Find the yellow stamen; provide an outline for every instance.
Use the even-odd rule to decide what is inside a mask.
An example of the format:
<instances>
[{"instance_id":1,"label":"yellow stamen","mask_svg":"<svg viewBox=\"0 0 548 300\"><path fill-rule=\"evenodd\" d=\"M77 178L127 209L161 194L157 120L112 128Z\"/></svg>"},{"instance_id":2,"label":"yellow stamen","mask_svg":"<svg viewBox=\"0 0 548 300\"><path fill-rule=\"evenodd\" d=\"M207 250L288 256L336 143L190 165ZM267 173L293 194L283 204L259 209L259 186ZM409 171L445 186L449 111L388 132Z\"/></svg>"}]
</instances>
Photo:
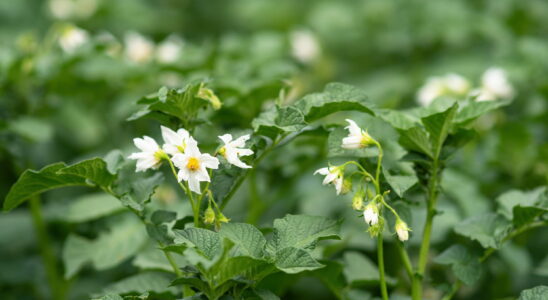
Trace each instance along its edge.
<instances>
[{"instance_id":1,"label":"yellow stamen","mask_svg":"<svg viewBox=\"0 0 548 300\"><path fill-rule=\"evenodd\" d=\"M191 171L197 171L200 167L200 161L196 158L194 157L190 157L188 161L186 167Z\"/></svg>"}]
</instances>

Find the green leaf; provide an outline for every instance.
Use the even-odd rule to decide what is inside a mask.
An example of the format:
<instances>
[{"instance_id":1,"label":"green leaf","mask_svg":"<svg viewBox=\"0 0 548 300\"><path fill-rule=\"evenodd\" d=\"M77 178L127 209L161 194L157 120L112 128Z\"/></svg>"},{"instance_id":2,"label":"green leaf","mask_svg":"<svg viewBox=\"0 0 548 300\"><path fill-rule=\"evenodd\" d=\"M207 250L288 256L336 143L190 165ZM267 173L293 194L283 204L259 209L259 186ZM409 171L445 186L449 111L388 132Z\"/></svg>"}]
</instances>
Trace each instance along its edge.
<instances>
[{"instance_id":1,"label":"green leaf","mask_svg":"<svg viewBox=\"0 0 548 300\"><path fill-rule=\"evenodd\" d=\"M461 245L453 245L435 258L433 262L446 265L451 265L453 271L456 277L467 285L472 285L481 277L481 265L478 256L471 253L468 249Z\"/></svg>"},{"instance_id":2,"label":"green leaf","mask_svg":"<svg viewBox=\"0 0 548 300\"><path fill-rule=\"evenodd\" d=\"M279 134L296 132L304 128L306 125L302 112L293 106L283 107L274 106L260 114L259 116L252 121L252 126L255 132L258 134L274 138Z\"/></svg>"},{"instance_id":3,"label":"green leaf","mask_svg":"<svg viewBox=\"0 0 548 300\"><path fill-rule=\"evenodd\" d=\"M96 270L103 270L108 269L117 265L136 254L146 242L147 238L144 227L136 217L129 215L118 222L114 223L110 231L100 233L98 238L94 240L90 240L74 235L69 236L63 248L63 261L65 265L65 278L70 278L80 270L82 266L91 261Z\"/></svg>"},{"instance_id":4,"label":"green leaf","mask_svg":"<svg viewBox=\"0 0 548 300\"><path fill-rule=\"evenodd\" d=\"M493 248L497 249L499 247L502 240L506 235L511 227L510 222L500 215L493 213L488 213L486 214L478 215L467 219L459 224L455 228L455 232L459 234L467 237L473 240L477 240L484 248Z\"/></svg>"},{"instance_id":5,"label":"green leaf","mask_svg":"<svg viewBox=\"0 0 548 300\"><path fill-rule=\"evenodd\" d=\"M356 252L345 252L343 259L345 263L345 267L343 273L348 283L352 285L361 285L379 281L379 273L376 265L368 258L360 253Z\"/></svg>"},{"instance_id":6,"label":"green leaf","mask_svg":"<svg viewBox=\"0 0 548 300\"><path fill-rule=\"evenodd\" d=\"M240 278L244 278L249 281L257 282L276 270L272 264L265 261L245 256L231 257L222 265L215 277L216 282L215 287L219 286L230 280Z\"/></svg>"},{"instance_id":7,"label":"green leaf","mask_svg":"<svg viewBox=\"0 0 548 300\"><path fill-rule=\"evenodd\" d=\"M172 211L162 210L155 210L151 217L151 222L156 225L158 225L164 223L168 223L176 219L177 217L177 213Z\"/></svg>"},{"instance_id":8,"label":"green leaf","mask_svg":"<svg viewBox=\"0 0 548 300\"><path fill-rule=\"evenodd\" d=\"M548 277L548 255L544 257L544 258L537 268L535 270L535 274L542 276Z\"/></svg>"},{"instance_id":9,"label":"green leaf","mask_svg":"<svg viewBox=\"0 0 548 300\"><path fill-rule=\"evenodd\" d=\"M456 116L454 122L460 125L465 125L476 119L482 115L490 111L509 104L511 101L503 100L498 100L494 101L470 101L464 104L461 109Z\"/></svg>"},{"instance_id":10,"label":"green leaf","mask_svg":"<svg viewBox=\"0 0 548 300\"><path fill-rule=\"evenodd\" d=\"M280 270L286 273L293 274L308 270L314 270L325 266L321 264L312 257L310 253L304 250L293 247L288 247L282 249L276 253L275 260L275 266Z\"/></svg>"},{"instance_id":11,"label":"green leaf","mask_svg":"<svg viewBox=\"0 0 548 300\"><path fill-rule=\"evenodd\" d=\"M433 158L437 159L439 156L444 143L448 135L451 128L452 122L455 116L458 109L458 104L456 103L445 111L428 116L421 119L424 126L429 135L430 140L433 152Z\"/></svg>"},{"instance_id":12,"label":"green leaf","mask_svg":"<svg viewBox=\"0 0 548 300\"><path fill-rule=\"evenodd\" d=\"M429 138L427 134L424 130L419 127L414 127L404 130L397 130L400 134L399 142L401 146L408 150L418 152L424 154L433 159L434 155L431 148L431 144Z\"/></svg>"},{"instance_id":13,"label":"green leaf","mask_svg":"<svg viewBox=\"0 0 548 300\"><path fill-rule=\"evenodd\" d=\"M543 300L548 299L548 286L542 285L530 289L524 290L520 293L518 300Z\"/></svg>"},{"instance_id":14,"label":"green leaf","mask_svg":"<svg viewBox=\"0 0 548 300\"><path fill-rule=\"evenodd\" d=\"M175 295L178 293L176 288L170 287L171 280L173 280L173 276L167 273L161 272L143 272L123 279L104 288L103 292L106 293L122 294L133 293L138 293L153 292L158 294L162 294L167 292Z\"/></svg>"},{"instance_id":15,"label":"green leaf","mask_svg":"<svg viewBox=\"0 0 548 300\"><path fill-rule=\"evenodd\" d=\"M316 241L324 239L339 239L340 221L337 221L323 217L318 216L296 215L287 215L283 218L274 220L275 235L274 244L277 249L283 249L289 247L301 248L301 249L311 247Z\"/></svg>"},{"instance_id":16,"label":"green leaf","mask_svg":"<svg viewBox=\"0 0 548 300\"><path fill-rule=\"evenodd\" d=\"M189 246L193 246L205 257L210 260L221 254L222 249L221 240L218 233L206 229L196 228L188 228L183 230L174 230L175 238L175 244L180 244L182 243L189 244Z\"/></svg>"},{"instance_id":17,"label":"green leaf","mask_svg":"<svg viewBox=\"0 0 548 300\"><path fill-rule=\"evenodd\" d=\"M103 187L109 187L113 183L116 178L116 176L112 174L108 171L106 162L100 158L94 158L92 159L88 159L67 167L60 169L57 173L62 175L65 174L79 176L93 182L97 185Z\"/></svg>"},{"instance_id":18,"label":"green leaf","mask_svg":"<svg viewBox=\"0 0 548 300\"><path fill-rule=\"evenodd\" d=\"M391 175L387 169L383 168L383 174L385 178L388 183L392 188L392 189L399 197L403 197L403 195L407 190L413 186L418 182L418 178L414 175Z\"/></svg>"},{"instance_id":19,"label":"green leaf","mask_svg":"<svg viewBox=\"0 0 548 300\"><path fill-rule=\"evenodd\" d=\"M163 250L157 248L157 244L151 241L147 247L136 255L132 262L133 265L138 268L144 270L160 270L168 272L173 272L173 269L166 257ZM176 253L170 253L175 262L177 266L182 267L188 265L188 262L184 258L184 257Z\"/></svg>"},{"instance_id":20,"label":"green leaf","mask_svg":"<svg viewBox=\"0 0 548 300\"><path fill-rule=\"evenodd\" d=\"M266 240L260 231L252 225L243 223L227 223L222 226L218 234L222 237L227 238L234 242L237 253L255 258L259 258L262 257L266 244Z\"/></svg>"},{"instance_id":21,"label":"green leaf","mask_svg":"<svg viewBox=\"0 0 548 300\"><path fill-rule=\"evenodd\" d=\"M49 190L62 187L81 185L88 185L84 178L70 174L57 174L57 172L67 166L63 163L56 163L47 166L38 171L31 170L27 170L22 174L14 185L10 189L5 199L3 206L4 211L8 211L16 207L28 199L34 196Z\"/></svg>"},{"instance_id":22,"label":"green leaf","mask_svg":"<svg viewBox=\"0 0 548 300\"><path fill-rule=\"evenodd\" d=\"M389 123L395 128L399 130L407 130L414 127L418 126L420 123L420 119L416 116L407 113L403 111L400 111L388 109L378 109L376 112L379 117Z\"/></svg>"},{"instance_id":23,"label":"green leaf","mask_svg":"<svg viewBox=\"0 0 548 300\"><path fill-rule=\"evenodd\" d=\"M306 121L310 122L339 111L359 111L368 113L374 116L373 107L374 105L370 102L364 92L353 86L341 83L331 83L327 85L322 93L317 93L308 95L295 103L295 107L299 109L305 117Z\"/></svg>"},{"instance_id":24,"label":"green leaf","mask_svg":"<svg viewBox=\"0 0 548 300\"><path fill-rule=\"evenodd\" d=\"M139 173L135 172L135 163L131 161L125 161L122 167L120 167L117 180L114 182L113 189L116 194L120 196L120 200L124 206L140 212L144 209L144 205L149 201L157 186L158 186L163 182L164 176L159 172L154 173L151 175L146 173L140 172Z\"/></svg>"},{"instance_id":25,"label":"green leaf","mask_svg":"<svg viewBox=\"0 0 548 300\"><path fill-rule=\"evenodd\" d=\"M325 267L312 271L311 275L321 280L324 285L329 288L332 293L340 300L343 296L344 291L347 287L347 285L343 273L343 263L336 261L327 260L322 262L325 266Z\"/></svg>"},{"instance_id":26,"label":"green leaf","mask_svg":"<svg viewBox=\"0 0 548 300\"><path fill-rule=\"evenodd\" d=\"M85 222L107 216L125 210L118 199L106 193L95 193L81 196L71 201L64 203L53 202L44 207L44 213L47 219L58 220L67 222L78 223Z\"/></svg>"},{"instance_id":27,"label":"green leaf","mask_svg":"<svg viewBox=\"0 0 548 300\"><path fill-rule=\"evenodd\" d=\"M538 217L548 212L548 199L546 187L539 187L539 188L526 192L516 190L512 190L500 195L497 199L499 206L498 212L514 222L513 223L516 227L520 227L529 223L536 219Z\"/></svg>"},{"instance_id":28,"label":"green leaf","mask_svg":"<svg viewBox=\"0 0 548 300\"><path fill-rule=\"evenodd\" d=\"M119 295L115 294L110 294L110 293L105 295L98 298L94 298L91 300L124 300L124 298Z\"/></svg>"}]
</instances>

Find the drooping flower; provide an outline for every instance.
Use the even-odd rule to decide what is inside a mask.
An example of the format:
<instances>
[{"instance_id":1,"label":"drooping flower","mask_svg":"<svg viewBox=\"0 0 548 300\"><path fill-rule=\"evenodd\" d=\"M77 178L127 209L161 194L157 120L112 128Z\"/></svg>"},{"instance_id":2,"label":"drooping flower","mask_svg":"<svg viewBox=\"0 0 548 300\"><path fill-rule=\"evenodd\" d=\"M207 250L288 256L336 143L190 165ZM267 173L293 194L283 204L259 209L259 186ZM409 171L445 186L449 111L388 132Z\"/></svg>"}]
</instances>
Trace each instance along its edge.
<instances>
[{"instance_id":1,"label":"drooping flower","mask_svg":"<svg viewBox=\"0 0 548 300\"><path fill-rule=\"evenodd\" d=\"M183 180L188 182L190 190L201 195L200 182L203 181L209 182L210 178L206 168L217 169L219 164L219 160L209 154L202 154L199 149L195 140L189 136L184 153L177 153L172 158L174 165L179 168L178 177L179 182Z\"/></svg>"},{"instance_id":2,"label":"drooping flower","mask_svg":"<svg viewBox=\"0 0 548 300\"><path fill-rule=\"evenodd\" d=\"M218 137L226 144L219 150L219 153L225 157L229 163L241 168L250 168L252 167L242 162L240 159L241 156L248 156L254 153L251 149L245 149L245 142L250 139L250 135L245 135L238 138L234 140L231 134L226 134Z\"/></svg>"},{"instance_id":3,"label":"drooping flower","mask_svg":"<svg viewBox=\"0 0 548 300\"><path fill-rule=\"evenodd\" d=\"M342 140L342 148L349 149L354 149L363 148L375 143L373 138L365 131L360 128L354 121L350 119L346 119L350 126L344 127L349 130L349 135Z\"/></svg>"},{"instance_id":4,"label":"drooping flower","mask_svg":"<svg viewBox=\"0 0 548 300\"><path fill-rule=\"evenodd\" d=\"M428 106L437 98L443 96L452 96L463 97L470 91L470 82L462 76L455 73L450 73L443 76L432 77L428 78L425 84L417 91L417 102L423 106Z\"/></svg>"},{"instance_id":5,"label":"drooping flower","mask_svg":"<svg viewBox=\"0 0 548 300\"><path fill-rule=\"evenodd\" d=\"M365 208L363 213L364 219L367 224L372 226L378 224L379 216L378 208L376 204L372 201L365 207Z\"/></svg>"},{"instance_id":6,"label":"drooping flower","mask_svg":"<svg viewBox=\"0 0 548 300\"><path fill-rule=\"evenodd\" d=\"M477 95L477 101L486 101L500 99L512 98L514 94L514 89L508 79L506 72L500 68L492 67L485 71L482 77L482 83L481 88L475 91Z\"/></svg>"},{"instance_id":7,"label":"drooping flower","mask_svg":"<svg viewBox=\"0 0 548 300\"><path fill-rule=\"evenodd\" d=\"M136 152L132 154L127 158L137 160L136 169L137 172L144 171L148 169L156 169L160 167L162 160L168 159L167 155L158 145L155 140L147 136L142 137L144 138L135 138L134 141L135 146L141 150L141 152Z\"/></svg>"},{"instance_id":8,"label":"drooping flower","mask_svg":"<svg viewBox=\"0 0 548 300\"><path fill-rule=\"evenodd\" d=\"M59 44L63 50L67 53L71 54L75 52L79 48L85 44L89 40L89 36L87 31L72 25L67 25L63 30L59 38Z\"/></svg>"},{"instance_id":9,"label":"drooping flower","mask_svg":"<svg viewBox=\"0 0 548 300\"><path fill-rule=\"evenodd\" d=\"M359 191L353 196L352 201L352 207L354 210L361 211L363 208L363 192L361 191Z\"/></svg>"},{"instance_id":10,"label":"drooping flower","mask_svg":"<svg viewBox=\"0 0 548 300\"><path fill-rule=\"evenodd\" d=\"M405 222L398 218L396 221L395 228L397 235L401 242L402 241L407 241L409 237L409 233L410 229Z\"/></svg>"},{"instance_id":11,"label":"drooping flower","mask_svg":"<svg viewBox=\"0 0 548 300\"><path fill-rule=\"evenodd\" d=\"M134 62L139 63L144 63L149 61L152 57L154 50L154 43L145 37L138 33L134 32L130 32L125 35L124 39L125 45L125 53L128 59Z\"/></svg>"},{"instance_id":12,"label":"drooping flower","mask_svg":"<svg viewBox=\"0 0 548 300\"><path fill-rule=\"evenodd\" d=\"M314 175L318 174L326 176L325 177L322 184L325 185L332 183L335 187L337 195L341 194L343 188L344 174L343 169L340 167L335 167L329 166L331 167L327 167L321 168L315 171Z\"/></svg>"},{"instance_id":13,"label":"drooping flower","mask_svg":"<svg viewBox=\"0 0 548 300\"><path fill-rule=\"evenodd\" d=\"M188 131L182 128L178 129L176 132L167 127L161 126L162 138L163 136L164 142L163 148L165 152L173 156L178 153L184 153L189 139L190 135Z\"/></svg>"}]
</instances>

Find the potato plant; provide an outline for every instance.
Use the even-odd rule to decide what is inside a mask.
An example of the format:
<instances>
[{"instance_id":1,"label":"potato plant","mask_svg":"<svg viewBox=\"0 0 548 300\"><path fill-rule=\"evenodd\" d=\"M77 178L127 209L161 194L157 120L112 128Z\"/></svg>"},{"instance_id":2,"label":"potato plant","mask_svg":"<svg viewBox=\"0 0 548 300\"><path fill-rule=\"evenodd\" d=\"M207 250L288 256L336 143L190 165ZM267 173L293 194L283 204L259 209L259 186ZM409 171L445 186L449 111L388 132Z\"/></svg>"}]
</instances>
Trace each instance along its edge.
<instances>
[{"instance_id":1,"label":"potato plant","mask_svg":"<svg viewBox=\"0 0 548 300\"><path fill-rule=\"evenodd\" d=\"M4 10L22 22L2 21L0 55L0 163L2 167L0 231L0 299L383 299L506 299L535 300L548 299L548 190L546 80L545 42L547 5L543 2L495 1L408 4L395 1L304 1L301 5L290 1L226 1L148 4L144 1L50 0L37 13L35 1L28 0ZM490 46L494 57L485 54Z\"/></svg>"}]
</instances>

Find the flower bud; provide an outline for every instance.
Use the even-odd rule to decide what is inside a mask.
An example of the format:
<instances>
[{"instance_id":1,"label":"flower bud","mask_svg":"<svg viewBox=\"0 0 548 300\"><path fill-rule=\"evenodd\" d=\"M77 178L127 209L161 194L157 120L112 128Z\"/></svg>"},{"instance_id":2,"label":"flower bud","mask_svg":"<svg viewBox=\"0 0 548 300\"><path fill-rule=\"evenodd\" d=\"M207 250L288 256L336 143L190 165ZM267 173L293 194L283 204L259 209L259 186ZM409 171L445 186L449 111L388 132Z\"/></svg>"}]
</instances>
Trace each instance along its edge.
<instances>
[{"instance_id":1,"label":"flower bud","mask_svg":"<svg viewBox=\"0 0 548 300\"><path fill-rule=\"evenodd\" d=\"M347 177L346 179L345 177L342 183L342 185L341 192L339 192L343 195L349 193L352 189L352 181L350 177Z\"/></svg>"},{"instance_id":2,"label":"flower bud","mask_svg":"<svg viewBox=\"0 0 548 300\"><path fill-rule=\"evenodd\" d=\"M409 236L409 233L410 229L405 222L398 218L396 221L395 228L397 235L400 240L400 241L404 241L408 240Z\"/></svg>"},{"instance_id":3,"label":"flower bud","mask_svg":"<svg viewBox=\"0 0 548 300\"><path fill-rule=\"evenodd\" d=\"M215 220L215 213L212 207L210 206L209 205L204 214L204 223L209 224L213 224Z\"/></svg>"},{"instance_id":4,"label":"flower bud","mask_svg":"<svg viewBox=\"0 0 548 300\"><path fill-rule=\"evenodd\" d=\"M352 203L352 207L354 210L361 211L363 208L363 195L361 191L359 191L353 196Z\"/></svg>"}]
</instances>

